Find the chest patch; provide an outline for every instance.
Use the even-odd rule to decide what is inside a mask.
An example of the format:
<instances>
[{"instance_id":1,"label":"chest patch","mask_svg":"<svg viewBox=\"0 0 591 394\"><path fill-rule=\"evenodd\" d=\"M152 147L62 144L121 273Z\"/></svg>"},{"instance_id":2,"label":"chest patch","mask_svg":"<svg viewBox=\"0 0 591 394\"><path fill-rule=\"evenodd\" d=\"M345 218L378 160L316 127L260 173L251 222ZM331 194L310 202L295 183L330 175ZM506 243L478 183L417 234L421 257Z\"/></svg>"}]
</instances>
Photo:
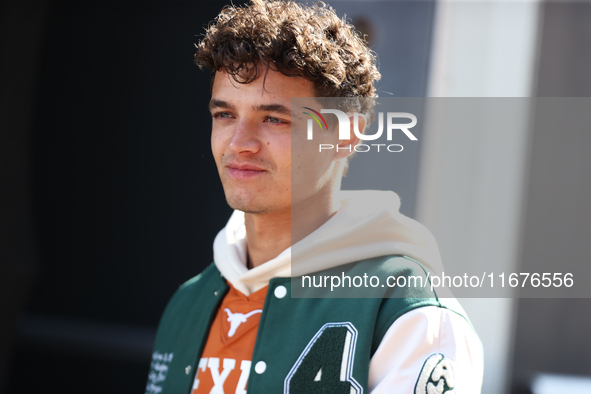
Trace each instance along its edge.
<instances>
[{"instance_id":1,"label":"chest patch","mask_svg":"<svg viewBox=\"0 0 591 394\"><path fill-rule=\"evenodd\" d=\"M442 353L436 353L428 357L423 366L415 387L414 394L454 394L455 380L452 367L450 360L446 359Z\"/></svg>"},{"instance_id":2,"label":"chest patch","mask_svg":"<svg viewBox=\"0 0 591 394\"><path fill-rule=\"evenodd\" d=\"M284 382L284 394L363 394L363 388L352 376L356 342L357 338L357 330L349 321L339 323L326 323L310 341L290 371Z\"/></svg>"},{"instance_id":3,"label":"chest patch","mask_svg":"<svg viewBox=\"0 0 591 394\"><path fill-rule=\"evenodd\" d=\"M227 321L230 322L230 329L228 333L228 337L232 337L236 332L236 331L241 324L246 322L248 318L258 313L262 313L262 309L257 309L245 314L241 313L233 313L227 308L224 309L228 316Z\"/></svg>"}]
</instances>

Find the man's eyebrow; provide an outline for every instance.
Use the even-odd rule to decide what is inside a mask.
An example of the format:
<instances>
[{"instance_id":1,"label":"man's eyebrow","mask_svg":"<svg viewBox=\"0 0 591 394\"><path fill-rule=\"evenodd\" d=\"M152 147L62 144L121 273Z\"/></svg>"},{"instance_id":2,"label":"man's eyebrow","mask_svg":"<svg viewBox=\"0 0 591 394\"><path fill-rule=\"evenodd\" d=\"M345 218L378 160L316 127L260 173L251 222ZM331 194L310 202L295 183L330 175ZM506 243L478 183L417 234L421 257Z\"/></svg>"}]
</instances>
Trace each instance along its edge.
<instances>
[{"instance_id":1,"label":"man's eyebrow","mask_svg":"<svg viewBox=\"0 0 591 394\"><path fill-rule=\"evenodd\" d=\"M265 112L274 112L285 115L291 115L291 109L283 105L279 104L260 104L262 105L253 106L254 111Z\"/></svg>"},{"instance_id":2,"label":"man's eyebrow","mask_svg":"<svg viewBox=\"0 0 591 394\"><path fill-rule=\"evenodd\" d=\"M261 104L253 106L253 110L260 112L274 112L285 115L291 115L291 110L287 107L281 104ZM216 99L211 99L208 105L210 111L216 108L225 108L235 110L235 106L230 103L222 100Z\"/></svg>"},{"instance_id":3,"label":"man's eyebrow","mask_svg":"<svg viewBox=\"0 0 591 394\"><path fill-rule=\"evenodd\" d=\"M226 108L234 110L235 108L233 105L225 101L216 99L211 99L208 105L208 107L210 111L214 109L215 108Z\"/></svg>"}]
</instances>

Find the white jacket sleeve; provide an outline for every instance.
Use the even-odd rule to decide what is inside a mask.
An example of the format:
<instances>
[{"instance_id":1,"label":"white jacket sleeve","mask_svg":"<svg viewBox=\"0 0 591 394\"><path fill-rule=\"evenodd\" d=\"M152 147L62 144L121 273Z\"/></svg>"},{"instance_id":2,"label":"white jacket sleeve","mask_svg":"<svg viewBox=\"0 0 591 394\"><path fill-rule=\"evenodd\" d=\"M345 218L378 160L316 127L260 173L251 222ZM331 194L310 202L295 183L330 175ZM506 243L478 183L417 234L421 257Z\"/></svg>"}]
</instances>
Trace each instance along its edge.
<instances>
[{"instance_id":1,"label":"white jacket sleeve","mask_svg":"<svg viewBox=\"0 0 591 394\"><path fill-rule=\"evenodd\" d=\"M466 394L479 394L481 390L483 371L483 359L482 344L470 324L461 316L450 310L434 306L429 306L413 310L401 316L391 325L370 361L369 376L369 394L429 394L433 393Z\"/></svg>"}]
</instances>

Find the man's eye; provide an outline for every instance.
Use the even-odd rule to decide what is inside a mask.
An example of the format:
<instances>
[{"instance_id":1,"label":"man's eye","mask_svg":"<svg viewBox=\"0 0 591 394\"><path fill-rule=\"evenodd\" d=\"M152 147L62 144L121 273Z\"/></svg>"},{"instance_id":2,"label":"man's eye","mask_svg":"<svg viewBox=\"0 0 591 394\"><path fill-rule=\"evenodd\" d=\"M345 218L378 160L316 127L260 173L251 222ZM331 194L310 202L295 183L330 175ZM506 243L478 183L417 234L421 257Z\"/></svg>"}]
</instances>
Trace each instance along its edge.
<instances>
[{"instance_id":1,"label":"man's eye","mask_svg":"<svg viewBox=\"0 0 591 394\"><path fill-rule=\"evenodd\" d=\"M213 118L229 118L232 116L229 113L225 112L218 112L214 114L213 113Z\"/></svg>"},{"instance_id":2,"label":"man's eye","mask_svg":"<svg viewBox=\"0 0 591 394\"><path fill-rule=\"evenodd\" d=\"M267 117L267 119L269 122L270 123L275 123L277 124L286 123L281 120L277 118L273 117Z\"/></svg>"}]
</instances>

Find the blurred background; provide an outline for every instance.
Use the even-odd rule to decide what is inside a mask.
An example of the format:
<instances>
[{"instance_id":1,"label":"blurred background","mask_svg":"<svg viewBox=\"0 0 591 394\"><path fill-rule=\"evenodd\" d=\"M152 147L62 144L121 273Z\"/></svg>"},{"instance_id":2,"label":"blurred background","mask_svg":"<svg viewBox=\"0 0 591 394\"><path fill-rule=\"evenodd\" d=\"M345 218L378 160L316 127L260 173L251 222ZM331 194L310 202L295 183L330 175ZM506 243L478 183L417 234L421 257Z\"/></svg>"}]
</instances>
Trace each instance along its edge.
<instances>
[{"instance_id":1,"label":"blurred background","mask_svg":"<svg viewBox=\"0 0 591 394\"><path fill-rule=\"evenodd\" d=\"M11 0L0 2L0 391L13 394L39 392L140 393L144 390L156 324L174 289L212 262L212 241L229 216L209 146L209 72L200 72L192 60L195 41L227 1L116 1ZM476 131L470 136L426 130L420 150L392 174L406 214L421 221L436 235L444 261L452 259L511 272L526 272L541 261L560 267L591 263L591 127L542 133L526 123L519 133L490 135ZM422 1L337 1L328 2L366 34L379 59L383 78L378 87L381 96L417 97L591 97L591 2L579 1ZM591 299L461 299L486 348L484 394L589 393L591 370Z\"/></svg>"}]
</instances>

